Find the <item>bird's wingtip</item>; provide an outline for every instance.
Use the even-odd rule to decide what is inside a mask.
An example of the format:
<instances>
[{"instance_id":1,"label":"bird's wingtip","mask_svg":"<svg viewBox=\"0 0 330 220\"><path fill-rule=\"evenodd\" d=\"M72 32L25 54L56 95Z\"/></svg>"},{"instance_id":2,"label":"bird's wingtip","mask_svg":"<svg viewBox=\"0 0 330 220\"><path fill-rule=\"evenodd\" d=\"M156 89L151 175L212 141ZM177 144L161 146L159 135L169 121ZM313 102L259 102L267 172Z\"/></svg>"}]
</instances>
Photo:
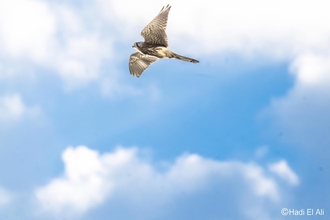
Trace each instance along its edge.
<instances>
[{"instance_id":1,"label":"bird's wingtip","mask_svg":"<svg viewBox=\"0 0 330 220\"><path fill-rule=\"evenodd\" d=\"M162 7L161 11L165 10L163 11L168 10L171 8L171 7L168 3L167 5Z\"/></svg>"}]
</instances>

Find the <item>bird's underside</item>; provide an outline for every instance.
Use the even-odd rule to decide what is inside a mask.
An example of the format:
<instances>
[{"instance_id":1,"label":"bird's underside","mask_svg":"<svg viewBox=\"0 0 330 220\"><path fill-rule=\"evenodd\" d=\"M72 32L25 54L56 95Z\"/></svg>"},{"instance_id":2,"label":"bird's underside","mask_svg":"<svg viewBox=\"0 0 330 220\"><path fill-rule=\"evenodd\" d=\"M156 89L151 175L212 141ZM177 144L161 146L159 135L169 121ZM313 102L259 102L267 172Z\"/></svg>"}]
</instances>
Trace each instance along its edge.
<instances>
[{"instance_id":1,"label":"bird's underside","mask_svg":"<svg viewBox=\"0 0 330 220\"><path fill-rule=\"evenodd\" d=\"M138 52L134 53L130 56L129 65L130 74L139 77L151 64L155 62L159 59L166 58L174 58L185 61L194 63L198 63L199 61L191 58L179 55L171 51L167 48L168 44L167 36L165 31L166 29L168 14L171 7L168 5L162 8L158 15L142 30L141 34L144 38L145 42L136 42L133 46Z\"/></svg>"}]
</instances>

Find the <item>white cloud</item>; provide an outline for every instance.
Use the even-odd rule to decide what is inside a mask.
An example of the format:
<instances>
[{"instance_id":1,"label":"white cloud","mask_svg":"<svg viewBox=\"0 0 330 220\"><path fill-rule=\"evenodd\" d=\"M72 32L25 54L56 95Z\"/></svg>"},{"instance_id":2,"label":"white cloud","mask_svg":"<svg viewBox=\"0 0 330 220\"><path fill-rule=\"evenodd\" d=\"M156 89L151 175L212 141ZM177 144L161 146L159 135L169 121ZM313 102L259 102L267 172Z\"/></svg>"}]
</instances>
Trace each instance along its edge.
<instances>
[{"instance_id":1,"label":"white cloud","mask_svg":"<svg viewBox=\"0 0 330 220\"><path fill-rule=\"evenodd\" d=\"M268 60L276 62L287 62L290 66L290 70L296 74L298 83L293 92L299 97L303 93L309 93L307 86L323 84L329 85L329 81L330 27L326 21L330 20L330 15L327 10L327 1L323 0L312 2L294 0L289 2L283 0L270 2L255 0L249 1L237 0L233 1L222 1L219 8L211 1L196 2L190 5L188 1L173 2L170 13L167 30L169 41L169 47L175 51L190 55L217 54L216 57L227 56L234 54L258 62ZM121 1L99 0L98 5L103 15L123 37L122 41L139 41L143 39L138 33L157 15L159 8L168 3L159 3L143 0L138 2L130 1ZM145 7L149 9L142 12L136 9ZM291 101L296 103L288 94L288 106Z\"/></svg>"},{"instance_id":2,"label":"white cloud","mask_svg":"<svg viewBox=\"0 0 330 220\"><path fill-rule=\"evenodd\" d=\"M62 79L66 82L69 87L79 86L100 78L100 74L99 69L101 65L102 60L108 56L108 51L106 50L111 50L108 43L100 38L97 34L86 34L82 33L82 36L70 37L67 40L66 45L60 53L54 55L54 60L53 67L57 69Z\"/></svg>"},{"instance_id":3,"label":"white cloud","mask_svg":"<svg viewBox=\"0 0 330 220\"><path fill-rule=\"evenodd\" d=\"M172 163L164 163L160 166L153 164L148 160L140 156L142 152L137 148L117 148L114 152L101 154L84 146L79 146L75 148L70 147L65 150L62 156L65 166L65 171L63 175L52 180L46 185L39 188L35 191L35 195L43 211L60 215L64 213L69 214L81 214L106 202L123 203L121 207L127 207L131 210L138 209L140 214L147 210L154 209L164 214L161 210L179 199L182 194L190 196L202 193L207 193L209 189L224 190L224 196L230 186L232 193L237 189L242 193L234 196L237 201L236 209L241 209L242 215L250 216L248 209L252 205L244 201L254 199L258 205L262 206L264 200L274 205L283 200L285 196L278 189L280 184L275 179L271 178L267 170L258 164L235 161L220 161L204 158L196 154L185 154L179 157ZM294 174L287 165L282 169L275 169L287 174L289 170ZM267 212L263 212L259 215L267 216ZM126 214L122 213L122 208L121 213L123 220Z\"/></svg>"},{"instance_id":4,"label":"white cloud","mask_svg":"<svg viewBox=\"0 0 330 220\"><path fill-rule=\"evenodd\" d=\"M83 10L79 10L64 4L62 5L53 5L52 13L56 19L56 24L57 36L53 35L53 42L50 46L48 59L42 64L56 70L60 77L64 80L67 88L73 88L88 84L89 82L101 80L101 74L100 70L102 62L107 59L111 58L112 53L112 41L111 36L103 36L96 24L93 27L92 23L99 23L97 17L98 16L87 15Z\"/></svg>"},{"instance_id":5,"label":"white cloud","mask_svg":"<svg viewBox=\"0 0 330 220\"><path fill-rule=\"evenodd\" d=\"M22 101L19 95L17 94L16 94L9 96L5 96L1 98L0 103L0 115L2 119L2 120L7 119L19 119L23 114L25 110L25 106Z\"/></svg>"},{"instance_id":6,"label":"white cloud","mask_svg":"<svg viewBox=\"0 0 330 220\"><path fill-rule=\"evenodd\" d=\"M293 185L297 185L299 182L299 180L297 176L288 165L286 161L282 160L276 163L268 165L269 170L273 172L286 181Z\"/></svg>"},{"instance_id":7,"label":"white cloud","mask_svg":"<svg viewBox=\"0 0 330 220\"><path fill-rule=\"evenodd\" d=\"M22 100L20 95L18 94L13 94L11 95L6 95L2 97L0 97L0 121L7 121L18 120L25 116L32 117L34 117L40 111L38 106L30 107L26 106Z\"/></svg>"},{"instance_id":8,"label":"white cloud","mask_svg":"<svg viewBox=\"0 0 330 220\"><path fill-rule=\"evenodd\" d=\"M1 52L0 56L9 57L15 60L26 59L34 65L43 66L55 71L64 81L69 88L85 85L92 81L100 83L101 90L118 92L121 85L126 83L117 79L116 71L118 63L126 62L128 54L122 53L122 48L117 48L118 43L130 44L143 39L139 33L150 20L156 16L161 7L167 3L159 3L147 0L143 0L138 2L129 0L123 1L100 0L83 2L78 8L66 2L47 2L36 0L9 0L0 2L0 44L5 49ZM221 7L215 7L214 2L210 1L196 2L190 5L188 1L175 2L172 6L167 29L170 46L173 50L187 55L192 54L201 56L207 54L227 55L232 53L248 58L277 60L298 64L317 54L323 54L330 50L329 44L330 28L327 22L330 18L327 8L327 1L321 0L311 2L294 0L289 2L282 0L271 2L256 0L248 1L236 0L220 2ZM108 71L113 89L103 85L109 79L101 75L101 67L105 60L115 71ZM147 6L147 10L137 10ZM129 96L136 92L127 92ZM323 66L328 65L324 61ZM324 60L322 55L319 59Z\"/></svg>"},{"instance_id":9,"label":"white cloud","mask_svg":"<svg viewBox=\"0 0 330 220\"><path fill-rule=\"evenodd\" d=\"M0 1L0 44L6 53L5 55L8 55L14 58L28 57L38 62L44 59L48 52L48 45L52 39L52 38L55 33L55 19L47 3L34 0L14 0L10 1Z\"/></svg>"},{"instance_id":10,"label":"white cloud","mask_svg":"<svg viewBox=\"0 0 330 220\"><path fill-rule=\"evenodd\" d=\"M232 52L243 55L260 57L260 54L266 55L270 58L280 58L291 59L297 55L307 50L324 50L327 44L330 31L327 21L330 17L329 13L325 9L328 1L307 2L293 1L288 2L283 0L271 2L265 2L258 0L247 1L239 0L233 1L223 1L219 7L211 1L196 2L190 5L188 1L182 1L173 3L169 18L167 31L168 31L170 47L179 48L194 53L212 53L216 52L225 53ZM136 33L135 40L143 39L139 36L140 31L155 17L163 4L145 0L137 2L131 1L113 1L99 0L100 6L105 18L111 22L115 20L126 27L124 30L119 24L117 29L120 29L124 36L128 35L132 40L134 37L131 33ZM148 10L141 11L136 9L148 7Z\"/></svg>"},{"instance_id":11,"label":"white cloud","mask_svg":"<svg viewBox=\"0 0 330 220\"><path fill-rule=\"evenodd\" d=\"M289 143L293 143L301 149L304 149L312 155L316 156L321 165L327 165L327 155L329 154L330 134L330 116L329 112L330 106L330 95L329 91L330 83L330 53L306 53L296 58L290 67L291 73L295 76L296 80L294 86L285 96L274 99L269 107L262 112L262 115L270 119L274 128L283 135L282 139Z\"/></svg>"},{"instance_id":12,"label":"white cloud","mask_svg":"<svg viewBox=\"0 0 330 220\"><path fill-rule=\"evenodd\" d=\"M102 161L97 152L91 150L85 147L78 147L77 149L69 148L63 153L62 158L65 163L65 176L61 178L55 179L47 186L38 190L36 193L37 198L42 202L44 209L60 213L69 211L82 212L102 202L110 189L111 189L111 185L106 182L105 174L106 174L103 166Z\"/></svg>"},{"instance_id":13,"label":"white cloud","mask_svg":"<svg viewBox=\"0 0 330 220\"><path fill-rule=\"evenodd\" d=\"M111 51L111 40L107 39L92 27L88 27L87 22L90 18L80 10L80 13L68 5L45 2L37 0L16 0L12 1L0 1L0 45L5 49L0 52L0 61L2 61L2 66L12 65L13 61L26 64L28 62L33 66L45 67L51 70L55 70L63 80L68 88L71 88L87 84L88 82L100 79L100 69L102 61L109 58ZM18 69L13 67L16 71L25 72L25 68ZM6 76L5 72L0 74Z\"/></svg>"},{"instance_id":14,"label":"white cloud","mask_svg":"<svg viewBox=\"0 0 330 220\"><path fill-rule=\"evenodd\" d=\"M292 73L296 75L297 79L297 83L301 84L301 86L313 87L314 86L318 87L322 86L323 87L327 87L330 83L330 50L328 54L320 54L310 53L304 54L296 58L292 64L291 69Z\"/></svg>"},{"instance_id":15,"label":"white cloud","mask_svg":"<svg viewBox=\"0 0 330 220\"><path fill-rule=\"evenodd\" d=\"M0 185L0 207L10 203L10 202L12 199L11 193L2 187Z\"/></svg>"}]
</instances>

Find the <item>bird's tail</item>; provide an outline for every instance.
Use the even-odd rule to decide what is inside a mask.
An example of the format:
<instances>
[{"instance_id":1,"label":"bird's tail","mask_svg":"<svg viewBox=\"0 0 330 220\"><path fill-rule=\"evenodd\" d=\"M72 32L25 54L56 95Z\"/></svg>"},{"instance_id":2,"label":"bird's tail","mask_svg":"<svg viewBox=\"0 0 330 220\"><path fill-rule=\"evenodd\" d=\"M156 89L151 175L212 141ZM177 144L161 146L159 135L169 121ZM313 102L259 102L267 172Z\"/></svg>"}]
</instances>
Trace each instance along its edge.
<instances>
[{"instance_id":1,"label":"bird's tail","mask_svg":"<svg viewBox=\"0 0 330 220\"><path fill-rule=\"evenodd\" d=\"M173 52L172 56L173 55L171 58L174 58L188 62L195 63L199 63L199 61L191 58L179 55Z\"/></svg>"}]
</instances>

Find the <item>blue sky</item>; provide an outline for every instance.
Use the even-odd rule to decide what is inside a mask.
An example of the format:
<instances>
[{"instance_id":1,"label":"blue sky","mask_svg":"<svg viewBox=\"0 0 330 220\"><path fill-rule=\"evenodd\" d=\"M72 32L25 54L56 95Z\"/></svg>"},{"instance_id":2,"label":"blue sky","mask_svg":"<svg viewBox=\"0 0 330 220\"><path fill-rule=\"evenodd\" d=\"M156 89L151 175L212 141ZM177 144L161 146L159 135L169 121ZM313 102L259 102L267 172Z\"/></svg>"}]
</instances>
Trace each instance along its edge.
<instances>
[{"instance_id":1,"label":"blue sky","mask_svg":"<svg viewBox=\"0 0 330 220\"><path fill-rule=\"evenodd\" d=\"M292 219L297 216L283 216L280 211L284 208L306 211L299 219L327 219L330 211L329 173L330 141L330 40L329 16L323 0L311 3L296 1L223 1L215 5L213 1L193 2L116 1L104 0L79 2L67 1L13 0L0 2L0 115L0 219L7 219L202 219ZM143 40L139 33L157 14L161 6L172 4L167 29L170 50L200 60L198 65L175 60L161 60L150 66L139 79L129 75L128 60L134 42ZM307 209L324 210L324 215L307 216Z\"/></svg>"}]
</instances>

